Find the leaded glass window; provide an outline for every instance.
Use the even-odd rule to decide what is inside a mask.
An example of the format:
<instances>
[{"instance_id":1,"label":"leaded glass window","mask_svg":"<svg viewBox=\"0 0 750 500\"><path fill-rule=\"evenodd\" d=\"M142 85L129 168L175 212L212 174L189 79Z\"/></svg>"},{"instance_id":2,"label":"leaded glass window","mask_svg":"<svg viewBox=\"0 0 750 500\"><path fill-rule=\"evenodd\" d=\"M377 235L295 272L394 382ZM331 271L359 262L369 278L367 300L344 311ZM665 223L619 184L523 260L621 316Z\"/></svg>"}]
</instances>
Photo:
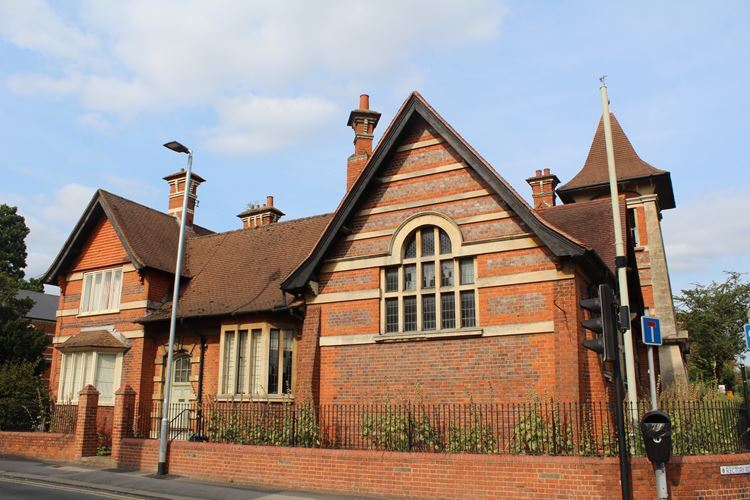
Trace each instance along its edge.
<instances>
[{"instance_id":1,"label":"leaded glass window","mask_svg":"<svg viewBox=\"0 0 750 500\"><path fill-rule=\"evenodd\" d=\"M476 307L475 261L474 257L456 257L461 253L446 231L436 226L423 226L411 232L405 239L402 248L393 250L401 255L401 265L385 268L382 275L383 283L383 333L450 330L460 328L473 328L477 326Z\"/></svg>"}]
</instances>

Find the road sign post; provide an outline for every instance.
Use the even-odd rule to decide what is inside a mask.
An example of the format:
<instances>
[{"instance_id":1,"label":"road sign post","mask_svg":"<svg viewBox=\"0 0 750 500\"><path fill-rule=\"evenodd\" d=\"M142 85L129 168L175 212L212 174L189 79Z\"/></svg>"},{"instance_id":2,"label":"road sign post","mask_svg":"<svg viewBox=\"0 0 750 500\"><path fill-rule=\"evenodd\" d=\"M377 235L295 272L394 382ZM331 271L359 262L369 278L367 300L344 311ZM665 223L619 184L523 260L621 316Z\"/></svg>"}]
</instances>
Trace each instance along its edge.
<instances>
[{"instance_id":1,"label":"road sign post","mask_svg":"<svg viewBox=\"0 0 750 500\"><path fill-rule=\"evenodd\" d=\"M642 340L647 347L647 354L649 375L650 395L652 411L658 410L658 402L656 389L655 368L653 346L662 346L662 338L659 319L654 317L643 316L641 320ZM657 490L657 498L662 499L668 498L665 464L658 464L655 468L655 475Z\"/></svg>"},{"instance_id":2,"label":"road sign post","mask_svg":"<svg viewBox=\"0 0 750 500\"><path fill-rule=\"evenodd\" d=\"M749 350L750 350L750 324L745 324L744 326L744 330L746 345Z\"/></svg>"}]
</instances>

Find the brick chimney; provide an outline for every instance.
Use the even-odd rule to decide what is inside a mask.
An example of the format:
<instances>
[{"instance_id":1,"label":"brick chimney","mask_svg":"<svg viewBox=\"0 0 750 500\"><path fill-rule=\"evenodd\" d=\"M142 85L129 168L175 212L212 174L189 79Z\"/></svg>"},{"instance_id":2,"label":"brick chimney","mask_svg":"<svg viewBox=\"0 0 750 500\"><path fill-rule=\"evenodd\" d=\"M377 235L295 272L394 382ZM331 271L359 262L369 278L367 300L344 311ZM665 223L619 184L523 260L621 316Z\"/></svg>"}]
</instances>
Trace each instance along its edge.
<instances>
[{"instance_id":1,"label":"brick chimney","mask_svg":"<svg viewBox=\"0 0 750 500\"><path fill-rule=\"evenodd\" d=\"M163 178L169 183L168 214L172 215L179 221L182 215L183 199L187 172L182 168L180 171L169 175ZM197 203L197 187L206 180L193 172L191 173L191 185L188 197L186 224L189 228L194 222L195 210Z\"/></svg>"},{"instance_id":2,"label":"brick chimney","mask_svg":"<svg viewBox=\"0 0 750 500\"><path fill-rule=\"evenodd\" d=\"M531 186L533 195L533 204L535 209L545 208L555 206L556 200L555 188L560 182L556 175L550 173L550 169L546 168L543 170L535 170L535 176L526 179L527 183Z\"/></svg>"},{"instance_id":3,"label":"brick chimney","mask_svg":"<svg viewBox=\"0 0 750 500\"><path fill-rule=\"evenodd\" d=\"M360 95L359 108L351 111L347 124L353 129L355 134L354 141L354 154L348 157L347 166L347 191L350 189L361 172L372 154L373 133L381 115L380 113L369 109L369 96L365 94Z\"/></svg>"},{"instance_id":4,"label":"brick chimney","mask_svg":"<svg viewBox=\"0 0 750 500\"><path fill-rule=\"evenodd\" d=\"M258 205L250 204L246 210L237 215L242 221L244 229L253 228L268 225L276 222L285 214L275 207L273 196L268 195L265 205Z\"/></svg>"}]
</instances>

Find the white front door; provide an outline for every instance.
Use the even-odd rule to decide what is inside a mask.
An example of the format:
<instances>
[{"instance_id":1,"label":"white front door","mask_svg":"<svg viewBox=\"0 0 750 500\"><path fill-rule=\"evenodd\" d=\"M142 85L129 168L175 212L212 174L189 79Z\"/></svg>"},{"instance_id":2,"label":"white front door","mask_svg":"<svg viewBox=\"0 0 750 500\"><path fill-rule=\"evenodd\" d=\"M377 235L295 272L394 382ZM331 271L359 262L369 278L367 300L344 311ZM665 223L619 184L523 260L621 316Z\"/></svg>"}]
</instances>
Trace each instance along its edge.
<instances>
[{"instance_id":1,"label":"white front door","mask_svg":"<svg viewBox=\"0 0 750 500\"><path fill-rule=\"evenodd\" d=\"M173 373L170 399L171 401L169 413L170 415L170 437L173 439L187 439L190 428L190 423L194 417L195 410L194 405L194 394L190 380L191 370L191 358L187 355L181 355L174 359Z\"/></svg>"}]
</instances>

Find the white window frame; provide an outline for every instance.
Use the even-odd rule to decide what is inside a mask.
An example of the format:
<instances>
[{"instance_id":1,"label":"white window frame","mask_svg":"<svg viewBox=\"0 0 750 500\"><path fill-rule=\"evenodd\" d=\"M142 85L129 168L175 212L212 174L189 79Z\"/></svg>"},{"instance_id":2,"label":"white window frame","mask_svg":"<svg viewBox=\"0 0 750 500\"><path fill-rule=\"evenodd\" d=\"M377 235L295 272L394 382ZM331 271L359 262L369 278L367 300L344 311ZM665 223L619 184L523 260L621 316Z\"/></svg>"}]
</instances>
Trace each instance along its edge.
<instances>
[{"instance_id":1,"label":"white window frame","mask_svg":"<svg viewBox=\"0 0 750 500\"><path fill-rule=\"evenodd\" d=\"M120 388L123 360L123 353L120 349L119 351L99 349L100 350L84 350L66 351L61 353L61 364L58 385L58 403L78 403L78 394L86 385L90 384L96 387L95 383L98 375L98 360L99 356L105 354L115 354L115 362L113 378L113 387L111 397L104 397L100 394L98 406L114 406L114 393ZM71 382L77 389L73 390L72 398L68 400L61 399L67 388L66 372L67 366L71 361L73 356L84 355L91 354L91 359L87 369L78 373L76 380Z\"/></svg>"},{"instance_id":2,"label":"white window frame","mask_svg":"<svg viewBox=\"0 0 750 500\"><path fill-rule=\"evenodd\" d=\"M381 304L381 335L416 335L466 331L480 330L479 297L477 282L477 256L461 256L462 241L460 229L441 214L430 214L415 215L403 223L394 235L391 243L389 264L380 269ZM462 327L461 302L461 292L474 291L474 326ZM454 328L442 328L442 293L454 293ZM416 296L417 325L415 330L404 330L404 298ZM423 328L423 299L425 295L435 295L435 328L427 330ZM388 331L386 308L388 299L398 300L398 331ZM422 229L434 226L434 255L422 257ZM430 289L422 289L422 264L431 262L435 263L435 287ZM404 268L408 265L416 265L416 290L404 290ZM460 284L461 277L460 266L463 260L471 260L473 267L473 282L465 285ZM453 261L453 285L441 286L442 270L441 265L443 261ZM386 282L387 269L398 268L398 286L396 291L387 291ZM451 253L440 254L439 230L444 230L451 242ZM412 235L416 236L417 253L415 258L405 258L406 244Z\"/></svg>"},{"instance_id":3,"label":"white window frame","mask_svg":"<svg viewBox=\"0 0 750 500\"><path fill-rule=\"evenodd\" d=\"M293 399L293 393L284 391L288 389L283 386L283 361L286 332L292 332L292 364L291 387L287 390L291 391L295 384L296 375L298 328L283 324L261 322L263 323L246 323L226 325L222 325L220 337L219 368L217 395L219 399L283 400ZM226 340L227 332L234 332L237 337L242 329L248 331L248 341L245 346L245 356L248 360L248 367L246 371L244 385L247 391L240 393L233 391L225 391L225 350L228 346ZM272 394L267 392L271 330L279 330L280 334L279 353L279 372L278 391ZM252 344L251 340L253 330L261 330L260 342L257 348L260 353L260 366L257 374L261 391L253 392L250 386L251 382L252 366L251 350ZM239 353L235 348L233 368L236 372L235 377L235 383L239 372ZM238 336L235 340L235 346L239 343Z\"/></svg>"},{"instance_id":4,"label":"white window frame","mask_svg":"<svg viewBox=\"0 0 750 500\"><path fill-rule=\"evenodd\" d=\"M120 311L122 288L125 274L123 267L117 267L87 272L83 274L78 316L82 316L117 313ZM87 310L83 310L88 306L84 304L84 301L91 292L90 288L95 281L97 273L102 275L102 282L106 273L111 273L109 289L109 297L112 301L113 306L105 309ZM114 275L117 271L121 272L119 282L115 285Z\"/></svg>"}]
</instances>

